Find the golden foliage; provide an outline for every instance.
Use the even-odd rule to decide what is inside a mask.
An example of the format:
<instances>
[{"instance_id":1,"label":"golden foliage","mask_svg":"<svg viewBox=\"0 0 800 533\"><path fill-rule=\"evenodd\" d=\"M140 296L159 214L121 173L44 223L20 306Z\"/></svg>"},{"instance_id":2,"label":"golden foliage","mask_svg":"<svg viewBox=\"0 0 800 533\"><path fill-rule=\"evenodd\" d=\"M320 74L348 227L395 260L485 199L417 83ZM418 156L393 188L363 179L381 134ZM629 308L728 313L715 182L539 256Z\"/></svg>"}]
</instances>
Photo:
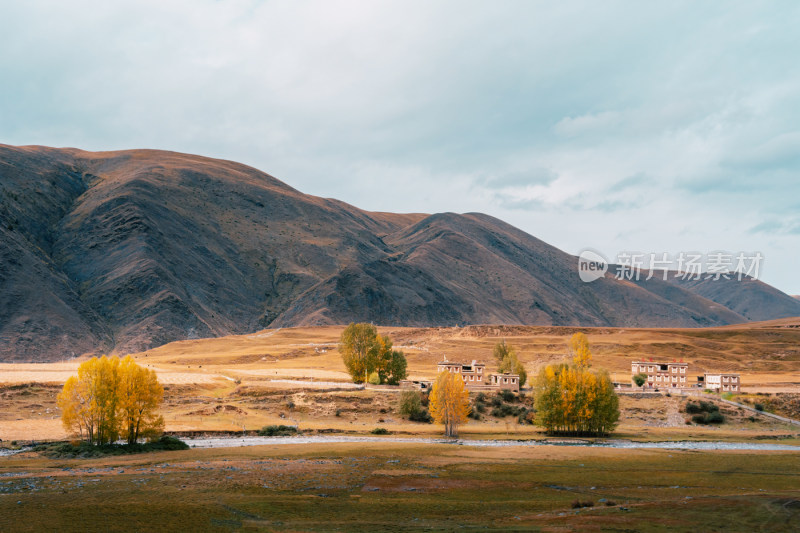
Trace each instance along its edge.
<instances>
[{"instance_id":1,"label":"golden foliage","mask_svg":"<svg viewBox=\"0 0 800 533\"><path fill-rule=\"evenodd\" d=\"M117 357L93 358L81 364L78 369L78 375L69 377L57 399L57 403L62 413L62 423L66 429L95 444L111 443L123 435L130 444L135 443L139 437L145 435L153 437L163 431L164 421L156 412L163 398L163 391L154 371L141 368L129 355L121 360Z\"/></svg>"},{"instance_id":2,"label":"golden foliage","mask_svg":"<svg viewBox=\"0 0 800 533\"><path fill-rule=\"evenodd\" d=\"M591 358L587 337L579 332L570 339L570 348L574 356L574 365L549 365L542 369L537 378L534 390L537 423L550 433L584 435L602 435L614 430L619 418L618 398L608 373L604 371L596 372L589 369Z\"/></svg>"},{"instance_id":3,"label":"golden foliage","mask_svg":"<svg viewBox=\"0 0 800 533\"><path fill-rule=\"evenodd\" d=\"M570 350L573 356L573 361L575 365L582 368L588 368L591 364L591 353L589 345L588 338L584 333L578 332L573 335L570 340L569 343Z\"/></svg>"},{"instance_id":4,"label":"golden foliage","mask_svg":"<svg viewBox=\"0 0 800 533\"><path fill-rule=\"evenodd\" d=\"M471 409L468 392L464 384L461 374L444 371L439 373L430 393L429 400L430 411L434 421L445 425L445 437L457 437L459 425L467 422Z\"/></svg>"}]
</instances>

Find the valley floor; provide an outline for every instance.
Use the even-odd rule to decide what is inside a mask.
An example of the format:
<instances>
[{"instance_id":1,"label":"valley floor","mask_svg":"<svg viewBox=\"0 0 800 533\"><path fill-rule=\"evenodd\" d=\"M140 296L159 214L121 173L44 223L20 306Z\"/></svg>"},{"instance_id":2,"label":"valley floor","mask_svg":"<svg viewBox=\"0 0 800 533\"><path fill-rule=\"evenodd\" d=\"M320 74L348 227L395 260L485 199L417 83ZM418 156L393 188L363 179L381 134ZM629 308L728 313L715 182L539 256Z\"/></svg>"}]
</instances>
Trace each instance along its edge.
<instances>
[{"instance_id":1,"label":"valley floor","mask_svg":"<svg viewBox=\"0 0 800 533\"><path fill-rule=\"evenodd\" d=\"M48 459L31 453L0 459L0 531L123 531L146 530L236 531L390 531L475 529L509 531L794 531L800 519L800 464L798 452L765 452L653 450L626 450L546 446L497 448L405 443L376 442L370 443L310 444L301 447L281 445L182 451L97 459Z\"/></svg>"}]
</instances>

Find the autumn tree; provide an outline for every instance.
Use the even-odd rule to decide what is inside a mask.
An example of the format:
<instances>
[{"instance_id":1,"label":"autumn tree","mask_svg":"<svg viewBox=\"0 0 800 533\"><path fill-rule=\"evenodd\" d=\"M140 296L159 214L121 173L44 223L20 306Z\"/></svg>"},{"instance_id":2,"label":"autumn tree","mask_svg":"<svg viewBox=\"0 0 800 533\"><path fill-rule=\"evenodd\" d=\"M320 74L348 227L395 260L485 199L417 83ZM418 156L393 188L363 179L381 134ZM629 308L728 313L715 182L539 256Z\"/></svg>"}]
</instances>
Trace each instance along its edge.
<instances>
[{"instance_id":1,"label":"autumn tree","mask_svg":"<svg viewBox=\"0 0 800 533\"><path fill-rule=\"evenodd\" d=\"M583 368L588 368L591 364L591 352L589 346L588 338L583 332L578 332L572 336L569 342L570 351L573 357L573 361L576 366Z\"/></svg>"},{"instance_id":2,"label":"autumn tree","mask_svg":"<svg viewBox=\"0 0 800 533\"><path fill-rule=\"evenodd\" d=\"M520 386L523 386L527 380L527 373L523 364L519 361L515 350L512 345L508 345L503 339L500 343L496 344L493 350L493 355L497 362L498 366L498 372L503 373L511 373L518 374L520 379Z\"/></svg>"},{"instance_id":3,"label":"autumn tree","mask_svg":"<svg viewBox=\"0 0 800 533\"><path fill-rule=\"evenodd\" d=\"M156 414L163 392L153 371L142 369L128 356L121 363L119 357L104 357L87 360L79 366L77 376L71 376L66 382L62 391L58 396L57 403L62 413L62 422L65 428L94 444L105 444L114 442L123 434L131 444L140 436L153 434L163 428L163 419Z\"/></svg>"},{"instance_id":4,"label":"autumn tree","mask_svg":"<svg viewBox=\"0 0 800 533\"><path fill-rule=\"evenodd\" d=\"M359 383L369 380L370 374L377 373L379 383L396 384L407 376L407 362L402 352L393 349L392 341L386 336L379 336L376 328L373 324L359 323L361 324L352 323L342 332L339 349L344 363L354 382Z\"/></svg>"},{"instance_id":5,"label":"autumn tree","mask_svg":"<svg viewBox=\"0 0 800 533\"><path fill-rule=\"evenodd\" d=\"M577 334L569 341L573 356L573 365L564 364L548 365L542 369L536 379L534 389L537 424L545 428L548 433L578 435L606 435L616 427L619 417L619 403L612 381L606 371L594 371L589 368L591 357L587 338L582 334Z\"/></svg>"},{"instance_id":6,"label":"autumn tree","mask_svg":"<svg viewBox=\"0 0 800 533\"><path fill-rule=\"evenodd\" d=\"M445 437L457 437L459 425L467 422L471 409L468 392L460 374L443 371L438 376L431 390L429 401L430 411L435 422L445 425Z\"/></svg>"},{"instance_id":7,"label":"autumn tree","mask_svg":"<svg viewBox=\"0 0 800 533\"><path fill-rule=\"evenodd\" d=\"M163 388L158 381L155 371L144 368L135 363L133 357L127 356L120 361L119 370L118 405L120 416L121 433L126 439L129 445L137 442L140 436L152 437L163 432L164 424L163 418L157 411L163 399Z\"/></svg>"}]
</instances>

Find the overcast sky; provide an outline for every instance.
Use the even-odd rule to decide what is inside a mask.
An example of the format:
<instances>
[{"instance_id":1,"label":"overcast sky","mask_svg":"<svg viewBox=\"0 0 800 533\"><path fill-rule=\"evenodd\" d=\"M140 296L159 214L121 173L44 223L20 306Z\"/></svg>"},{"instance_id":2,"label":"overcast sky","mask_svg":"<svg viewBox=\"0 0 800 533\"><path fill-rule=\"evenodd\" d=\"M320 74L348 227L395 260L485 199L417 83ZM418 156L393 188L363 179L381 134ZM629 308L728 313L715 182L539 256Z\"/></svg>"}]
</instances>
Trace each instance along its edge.
<instances>
[{"instance_id":1,"label":"overcast sky","mask_svg":"<svg viewBox=\"0 0 800 533\"><path fill-rule=\"evenodd\" d=\"M262 169L306 193L338 198L365 209L405 212L479 211L497 216L572 254L591 246L612 259L620 252L762 252L761 279L791 294L800 294L800 2L483 1L317 2L279 1L0 1L0 143L79 147L88 150L151 148L175 150L240 161Z\"/></svg>"}]
</instances>

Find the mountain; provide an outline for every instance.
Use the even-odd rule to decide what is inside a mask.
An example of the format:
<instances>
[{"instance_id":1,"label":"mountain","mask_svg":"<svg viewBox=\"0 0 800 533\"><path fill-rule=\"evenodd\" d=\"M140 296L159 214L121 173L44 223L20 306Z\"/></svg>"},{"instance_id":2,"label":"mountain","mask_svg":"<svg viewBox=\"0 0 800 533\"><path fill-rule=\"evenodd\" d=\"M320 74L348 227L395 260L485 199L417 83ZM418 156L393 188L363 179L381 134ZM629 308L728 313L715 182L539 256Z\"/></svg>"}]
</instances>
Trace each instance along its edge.
<instances>
[{"instance_id":1,"label":"mountain","mask_svg":"<svg viewBox=\"0 0 800 533\"><path fill-rule=\"evenodd\" d=\"M0 361L49 361L86 353L139 351L181 339L251 332L261 328L371 321L384 325L435 326L484 323L561 325L698 327L800 315L800 302L760 282L725 285L674 283L654 279L635 283L607 276L588 285L577 278L577 259L497 219L481 214L401 214L366 212L340 201L305 195L269 175L242 164L179 153L150 150L103 152L0 145Z\"/></svg>"}]
</instances>

